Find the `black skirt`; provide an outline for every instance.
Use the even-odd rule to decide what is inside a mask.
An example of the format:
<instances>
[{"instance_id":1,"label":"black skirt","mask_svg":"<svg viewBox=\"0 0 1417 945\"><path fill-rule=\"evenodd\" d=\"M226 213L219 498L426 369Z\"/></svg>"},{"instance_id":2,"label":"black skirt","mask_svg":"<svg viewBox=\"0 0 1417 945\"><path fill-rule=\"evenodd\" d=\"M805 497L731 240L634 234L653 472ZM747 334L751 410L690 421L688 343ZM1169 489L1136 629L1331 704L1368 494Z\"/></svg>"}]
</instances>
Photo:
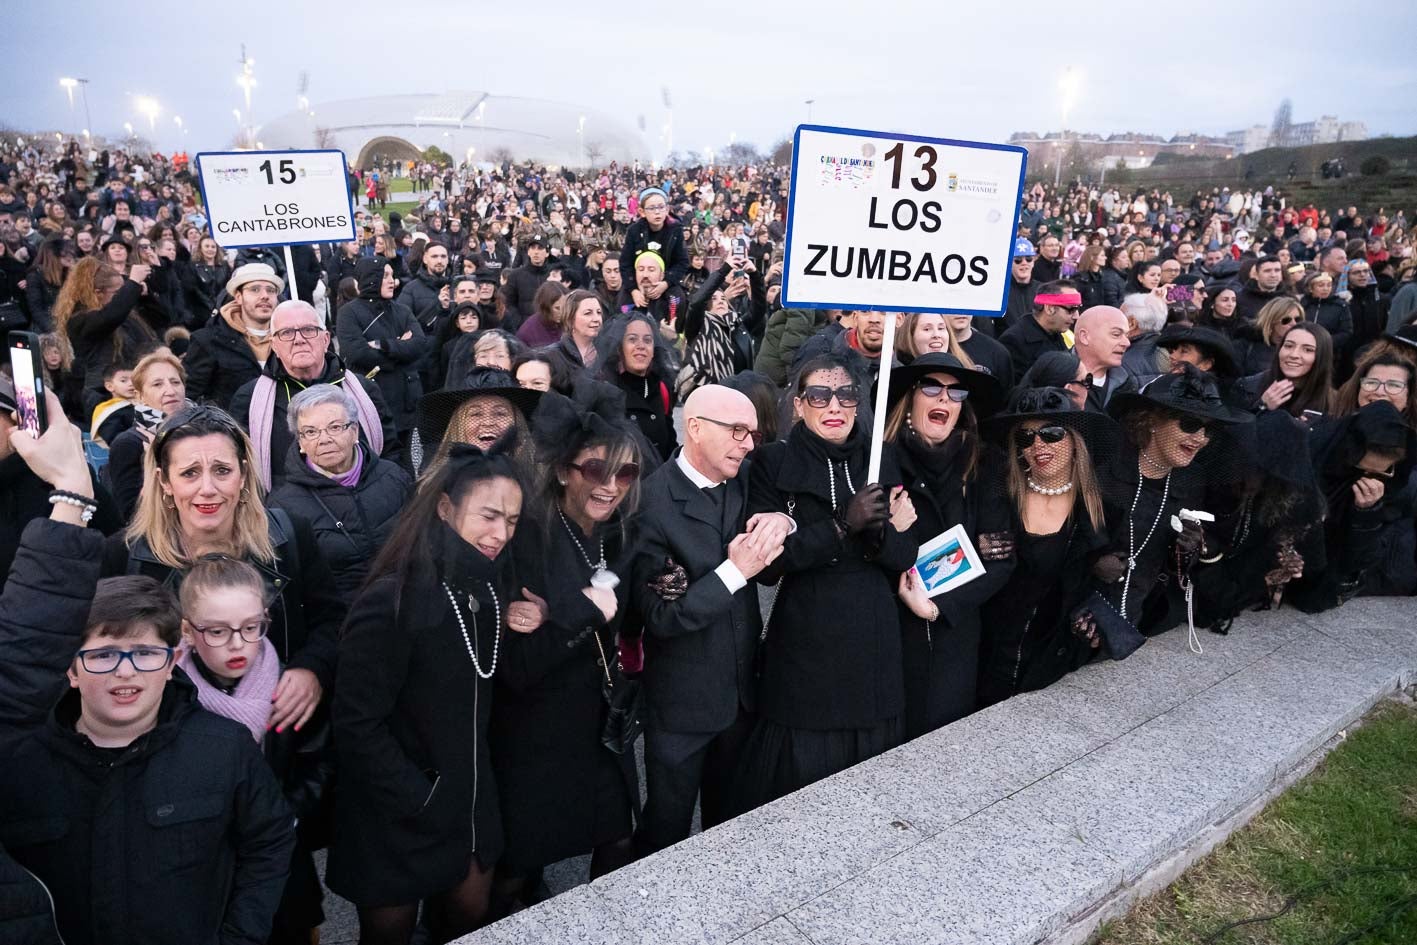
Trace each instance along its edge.
<instances>
[{"instance_id":1,"label":"black skirt","mask_svg":"<svg viewBox=\"0 0 1417 945\"><path fill-rule=\"evenodd\" d=\"M892 717L867 728L827 730L792 728L765 718L759 719L744 748L734 791L735 805L734 814L742 813L786 795L893 748L902 742L900 717Z\"/></svg>"}]
</instances>

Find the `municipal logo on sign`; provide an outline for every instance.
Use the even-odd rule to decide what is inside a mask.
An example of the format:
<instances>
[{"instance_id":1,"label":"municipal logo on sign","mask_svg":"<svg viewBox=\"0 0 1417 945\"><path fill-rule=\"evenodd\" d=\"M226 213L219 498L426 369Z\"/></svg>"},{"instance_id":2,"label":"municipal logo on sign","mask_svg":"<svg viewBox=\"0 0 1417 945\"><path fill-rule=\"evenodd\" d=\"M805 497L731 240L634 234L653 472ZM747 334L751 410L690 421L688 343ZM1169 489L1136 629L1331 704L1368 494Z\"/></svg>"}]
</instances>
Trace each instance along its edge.
<instances>
[{"instance_id":1,"label":"municipal logo on sign","mask_svg":"<svg viewBox=\"0 0 1417 945\"><path fill-rule=\"evenodd\" d=\"M956 192L959 187L959 176L955 173L949 173L947 180L947 192Z\"/></svg>"}]
</instances>

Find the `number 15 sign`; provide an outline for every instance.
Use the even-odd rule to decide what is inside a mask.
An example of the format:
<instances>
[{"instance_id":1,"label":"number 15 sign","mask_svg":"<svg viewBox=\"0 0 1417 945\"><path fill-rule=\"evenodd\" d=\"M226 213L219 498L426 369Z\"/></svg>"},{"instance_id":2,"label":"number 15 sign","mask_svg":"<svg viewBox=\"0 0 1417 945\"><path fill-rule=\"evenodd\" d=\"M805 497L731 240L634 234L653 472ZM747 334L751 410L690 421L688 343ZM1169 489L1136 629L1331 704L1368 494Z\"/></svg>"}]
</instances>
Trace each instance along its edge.
<instances>
[{"instance_id":1,"label":"number 15 sign","mask_svg":"<svg viewBox=\"0 0 1417 945\"><path fill-rule=\"evenodd\" d=\"M338 150L206 152L197 155L201 184L214 237L223 248L285 244L290 245L355 240L351 195L347 185L345 156Z\"/></svg>"},{"instance_id":2,"label":"number 15 sign","mask_svg":"<svg viewBox=\"0 0 1417 945\"><path fill-rule=\"evenodd\" d=\"M797 128L794 145L782 293L784 307L869 309L998 316L1006 309L1011 256L1024 180L1026 152L1022 147L805 125Z\"/></svg>"}]
</instances>

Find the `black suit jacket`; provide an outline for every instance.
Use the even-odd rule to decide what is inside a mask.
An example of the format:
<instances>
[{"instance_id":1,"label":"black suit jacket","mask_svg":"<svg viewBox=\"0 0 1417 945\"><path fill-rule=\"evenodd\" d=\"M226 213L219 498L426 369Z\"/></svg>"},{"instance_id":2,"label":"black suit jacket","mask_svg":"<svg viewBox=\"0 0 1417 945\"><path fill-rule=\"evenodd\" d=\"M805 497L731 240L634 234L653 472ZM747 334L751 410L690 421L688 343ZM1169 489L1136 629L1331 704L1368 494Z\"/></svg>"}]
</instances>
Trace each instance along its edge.
<instances>
[{"instance_id":1,"label":"black suit jacket","mask_svg":"<svg viewBox=\"0 0 1417 945\"><path fill-rule=\"evenodd\" d=\"M761 629L761 613L754 581L733 595L714 571L727 558L727 544L743 530L746 517L747 469L718 488L727 490L721 519L719 507L684 475L676 461L667 462L645 479L637 524L642 533L633 571L632 593L645 621L645 665L643 675L649 726L676 732L718 732L731 726L741 706L751 712L755 706L754 656ZM687 593L675 602L664 602L646 583L664 570L667 557L682 565L690 578Z\"/></svg>"}]
</instances>

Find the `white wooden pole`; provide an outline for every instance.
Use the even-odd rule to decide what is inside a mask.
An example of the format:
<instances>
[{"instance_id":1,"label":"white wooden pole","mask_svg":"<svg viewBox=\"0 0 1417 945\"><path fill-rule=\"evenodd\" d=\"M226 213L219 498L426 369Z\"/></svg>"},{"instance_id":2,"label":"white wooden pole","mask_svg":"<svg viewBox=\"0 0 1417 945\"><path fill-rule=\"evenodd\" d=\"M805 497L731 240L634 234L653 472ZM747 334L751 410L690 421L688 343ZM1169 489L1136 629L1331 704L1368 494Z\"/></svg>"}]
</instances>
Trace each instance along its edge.
<instances>
[{"instance_id":1,"label":"white wooden pole","mask_svg":"<svg viewBox=\"0 0 1417 945\"><path fill-rule=\"evenodd\" d=\"M894 342L898 313L886 313L876 398L874 409L871 446L869 457L867 483L877 483L879 479L884 440L890 376L894 358Z\"/></svg>"}]
</instances>

